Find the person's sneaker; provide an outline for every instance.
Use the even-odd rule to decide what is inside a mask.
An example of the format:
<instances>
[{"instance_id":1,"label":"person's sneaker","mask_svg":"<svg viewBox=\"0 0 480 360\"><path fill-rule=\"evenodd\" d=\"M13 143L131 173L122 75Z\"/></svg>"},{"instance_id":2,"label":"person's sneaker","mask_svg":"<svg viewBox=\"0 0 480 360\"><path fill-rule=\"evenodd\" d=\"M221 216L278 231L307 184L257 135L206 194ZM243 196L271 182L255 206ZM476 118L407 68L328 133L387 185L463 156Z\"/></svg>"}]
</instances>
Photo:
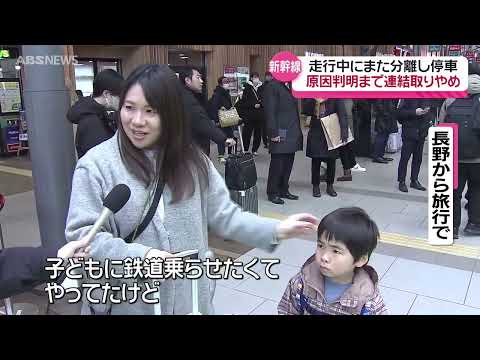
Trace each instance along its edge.
<instances>
[{"instance_id":1,"label":"person's sneaker","mask_svg":"<svg viewBox=\"0 0 480 360\"><path fill-rule=\"evenodd\" d=\"M459 230L458 228L454 228L453 231L453 239L459 239Z\"/></svg>"},{"instance_id":2,"label":"person's sneaker","mask_svg":"<svg viewBox=\"0 0 480 360\"><path fill-rule=\"evenodd\" d=\"M218 161L222 164L226 163L226 158L223 156L219 156L218 159Z\"/></svg>"},{"instance_id":3,"label":"person's sneaker","mask_svg":"<svg viewBox=\"0 0 480 360\"><path fill-rule=\"evenodd\" d=\"M469 235L471 235L480 236L480 224L474 224L470 222L468 222L464 230L465 233Z\"/></svg>"},{"instance_id":4,"label":"person's sneaker","mask_svg":"<svg viewBox=\"0 0 480 360\"><path fill-rule=\"evenodd\" d=\"M321 193L320 188L319 186L313 186L313 197L321 197Z\"/></svg>"},{"instance_id":5,"label":"person's sneaker","mask_svg":"<svg viewBox=\"0 0 480 360\"><path fill-rule=\"evenodd\" d=\"M393 158L385 157L381 157L381 159L382 159L389 162L394 161L394 159Z\"/></svg>"},{"instance_id":6,"label":"person's sneaker","mask_svg":"<svg viewBox=\"0 0 480 360\"><path fill-rule=\"evenodd\" d=\"M399 190L403 192L408 192L408 189L405 183L406 182L399 182Z\"/></svg>"},{"instance_id":7,"label":"person's sneaker","mask_svg":"<svg viewBox=\"0 0 480 360\"><path fill-rule=\"evenodd\" d=\"M351 171L360 172L366 172L367 170L368 169L364 168L357 163L351 170Z\"/></svg>"}]
</instances>

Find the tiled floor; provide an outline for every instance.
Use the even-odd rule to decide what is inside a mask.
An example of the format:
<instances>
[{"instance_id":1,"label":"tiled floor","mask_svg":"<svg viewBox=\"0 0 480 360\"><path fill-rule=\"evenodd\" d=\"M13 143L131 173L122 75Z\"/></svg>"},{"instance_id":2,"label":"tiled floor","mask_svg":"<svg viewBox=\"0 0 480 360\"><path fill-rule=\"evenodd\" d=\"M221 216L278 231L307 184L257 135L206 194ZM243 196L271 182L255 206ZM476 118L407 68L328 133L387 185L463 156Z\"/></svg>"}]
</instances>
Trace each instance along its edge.
<instances>
[{"instance_id":1,"label":"tiled floor","mask_svg":"<svg viewBox=\"0 0 480 360\"><path fill-rule=\"evenodd\" d=\"M480 274L454 268L405 259L374 252L370 263L377 271L381 280L379 286L388 310L391 315L422 314L467 314L480 315ZM252 279L244 280L236 285L233 280L226 285L221 282L217 282L217 292L214 303L217 314L244 314L267 315L276 314L276 307L290 278L297 273L305 260L314 253L315 243L310 241L297 239L287 241L273 253L269 254L257 249L252 250L237 260L241 261L248 260L252 257L279 258L282 264L273 267L271 271L280 275L280 280L271 280L264 276L259 280Z\"/></svg>"}]
</instances>

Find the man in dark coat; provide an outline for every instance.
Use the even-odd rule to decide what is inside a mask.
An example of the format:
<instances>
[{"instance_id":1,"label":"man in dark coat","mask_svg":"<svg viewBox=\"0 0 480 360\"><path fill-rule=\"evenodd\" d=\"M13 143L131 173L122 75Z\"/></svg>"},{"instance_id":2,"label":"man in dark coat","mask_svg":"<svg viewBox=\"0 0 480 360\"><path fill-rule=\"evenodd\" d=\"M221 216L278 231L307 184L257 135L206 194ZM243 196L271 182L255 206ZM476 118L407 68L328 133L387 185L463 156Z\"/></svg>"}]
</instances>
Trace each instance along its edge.
<instances>
[{"instance_id":1,"label":"man in dark coat","mask_svg":"<svg viewBox=\"0 0 480 360\"><path fill-rule=\"evenodd\" d=\"M413 158L411 168L411 180L410 187L422 191L426 190L418 180L423 155L423 151L425 139L428 134L428 130L433 119L432 113L430 112L429 101L425 99L407 99L399 101L398 110L398 118L402 126L402 142L403 142L398 170L398 174L399 190L403 192L409 192L405 182L408 162L413 153Z\"/></svg>"},{"instance_id":2,"label":"man in dark coat","mask_svg":"<svg viewBox=\"0 0 480 360\"><path fill-rule=\"evenodd\" d=\"M396 115L396 108L395 108L397 101L390 99L379 99L375 101L373 105L375 117L375 128L376 134L374 148L372 155L373 162L385 164L394 160L391 158L384 158L385 150L388 140L390 134L398 132L398 129Z\"/></svg>"},{"instance_id":3,"label":"man in dark coat","mask_svg":"<svg viewBox=\"0 0 480 360\"><path fill-rule=\"evenodd\" d=\"M264 89L264 110L268 134L270 138L269 151L271 155L271 159L268 178L267 190L268 200L276 204L284 204L283 198L291 200L298 200L298 196L294 195L289 192L289 181L294 161L295 151L303 151L303 136L301 128L298 107L298 101L294 98L286 84L280 82L276 80L272 80Z\"/></svg>"},{"instance_id":4,"label":"man in dark coat","mask_svg":"<svg viewBox=\"0 0 480 360\"><path fill-rule=\"evenodd\" d=\"M208 116L207 109L207 105L204 100L202 94L202 90L203 80L199 69L190 66L179 74L179 78L185 88L183 96L187 114L190 120L192 129L192 135L193 139L202 150L209 156L210 152L210 141L228 146L234 146L236 141L232 138L228 138L214 123L212 119Z\"/></svg>"},{"instance_id":5,"label":"man in dark coat","mask_svg":"<svg viewBox=\"0 0 480 360\"><path fill-rule=\"evenodd\" d=\"M258 89L258 93L263 104L264 93L263 89L264 90L270 81L272 81L273 77L271 73L266 71L265 75L265 79L261 86ZM266 125L266 121L264 113L263 114L261 121L262 119L262 140L265 148L268 148L268 135Z\"/></svg>"},{"instance_id":6,"label":"man in dark coat","mask_svg":"<svg viewBox=\"0 0 480 360\"><path fill-rule=\"evenodd\" d=\"M124 80L122 76L113 70L107 69L97 74L94 80L92 96L80 98L69 110L67 114L67 119L74 124L78 124L75 141L78 158L80 158L89 150L99 144L111 138L115 133L117 129L117 124L119 100Z\"/></svg>"},{"instance_id":7,"label":"man in dark coat","mask_svg":"<svg viewBox=\"0 0 480 360\"><path fill-rule=\"evenodd\" d=\"M223 132L228 138L234 138L234 131L233 127L229 127L221 128L219 124L219 116L218 111L223 108L223 109L228 110L232 108L232 102L230 94L228 88L228 84L226 76L221 76L218 80L218 84L214 91L214 92L208 103L208 107L207 108L210 118L214 120L216 124ZM218 143L218 150L219 160L222 164L226 162L225 155L225 143ZM232 151L232 148L229 148L229 155Z\"/></svg>"}]
</instances>

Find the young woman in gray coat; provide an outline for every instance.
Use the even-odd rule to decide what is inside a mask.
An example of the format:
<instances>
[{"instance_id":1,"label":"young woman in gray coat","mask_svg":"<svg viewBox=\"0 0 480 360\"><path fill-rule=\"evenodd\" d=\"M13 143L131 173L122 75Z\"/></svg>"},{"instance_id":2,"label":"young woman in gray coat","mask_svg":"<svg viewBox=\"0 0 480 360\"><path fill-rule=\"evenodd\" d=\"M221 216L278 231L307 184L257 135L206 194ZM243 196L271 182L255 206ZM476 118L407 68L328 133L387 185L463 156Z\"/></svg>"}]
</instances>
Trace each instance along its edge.
<instances>
[{"instance_id":1,"label":"young woman in gray coat","mask_svg":"<svg viewBox=\"0 0 480 360\"><path fill-rule=\"evenodd\" d=\"M78 163L74 175L71 199L66 229L66 237L70 241L82 238L90 229L102 210L102 200L114 186L120 183L127 184L131 190L131 197L125 206L112 217L91 242L91 257L103 264L113 260L122 261L128 258L139 258L143 260L164 259L177 252L194 249L199 251L199 260L205 260L208 249L208 229L220 236L272 251L280 240L315 231L319 220L308 214L295 215L282 222L245 212L232 202L223 179L207 157L192 142L181 86L174 72L165 65L143 65L136 69L128 78L120 100L120 126L114 137L89 151ZM83 278L82 283L102 284L103 288L87 292L83 299L82 314L108 313L115 314L154 314L159 307L146 302L159 293L161 314L189 314L192 310L191 279L164 279L160 286L153 281L138 274L135 278L111 279L104 276L95 280ZM162 179L165 183L163 194L152 220L144 231L129 244L122 240L139 225L147 212L156 187ZM214 282L203 275L198 282L199 311L203 314L213 314ZM112 299L110 292L105 295L106 282L126 290ZM155 290L143 299L129 291L135 284L141 288L140 293Z\"/></svg>"}]
</instances>

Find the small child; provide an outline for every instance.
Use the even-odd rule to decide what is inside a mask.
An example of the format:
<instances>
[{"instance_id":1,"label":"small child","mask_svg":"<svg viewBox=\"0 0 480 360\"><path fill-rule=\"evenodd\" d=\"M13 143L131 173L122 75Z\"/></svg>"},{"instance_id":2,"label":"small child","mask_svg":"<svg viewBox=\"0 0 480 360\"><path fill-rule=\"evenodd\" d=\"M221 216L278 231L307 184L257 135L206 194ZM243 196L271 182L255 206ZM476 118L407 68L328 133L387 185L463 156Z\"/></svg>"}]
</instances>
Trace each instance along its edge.
<instances>
[{"instance_id":1,"label":"small child","mask_svg":"<svg viewBox=\"0 0 480 360\"><path fill-rule=\"evenodd\" d=\"M375 223L361 208L340 208L332 212L323 218L318 227L318 239L316 253L307 260L299 273L290 280L283 296L278 306L278 313L285 315L300 315L304 314L321 315L347 315L351 314L370 315L386 314L386 308L378 288L378 276L375 270L367 265L369 258L376 246L379 232Z\"/></svg>"}]
</instances>

